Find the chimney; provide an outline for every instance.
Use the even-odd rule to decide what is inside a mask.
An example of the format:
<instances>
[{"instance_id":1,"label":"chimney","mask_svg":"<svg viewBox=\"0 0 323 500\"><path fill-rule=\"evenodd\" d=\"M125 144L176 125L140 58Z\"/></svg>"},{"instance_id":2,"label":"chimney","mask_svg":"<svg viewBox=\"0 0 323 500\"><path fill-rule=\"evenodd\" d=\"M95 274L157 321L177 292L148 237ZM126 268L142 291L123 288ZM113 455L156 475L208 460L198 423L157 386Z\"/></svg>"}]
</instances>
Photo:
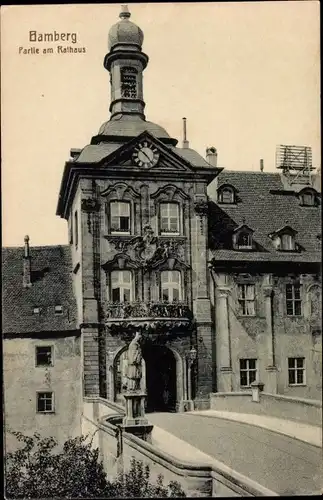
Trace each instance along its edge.
<instances>
[{"instance_id":1,"label":"chimney","mask_svg":"<svg viewBox=\"0 0 323 500\"><path fill-rule=\"evenodd\" d=\"M187 132L186 119L184 116L183 121L183 143L182 148L189 148L189 141L187 141Z\"/></svg>"},{"instance_id":2,"label":"chimney","mask_svg":"<svg viewBox=\"0 0 323 500\"><path fill-rule=\"evenodd\" d=\"M263 172L264 168L264 160L262 159L260 159L260 171Z\"/></svg>"},{"instance_id":3,"label":"chimney","mask_svg":"<svg viewBox=\"0 0 323 500\"><path fill-rule=\"evenodd\" d=\"M31 261L30 256L29 241L29 237L27 234L24 239L24 244L25 242L24 249L23 270L23 288L27 288L31 287Z\"/></svg>"},{"instance_id":4,"label":"chimney","mask_svg":"<svg viewBox=\"0 0 323 500\"><path fill-rule=\"evenodd\" d=\"M208 147L206 150L206 160L211 166L216 167L217 165L217 151L215 147Z\"/></svg>"}]
</instances>

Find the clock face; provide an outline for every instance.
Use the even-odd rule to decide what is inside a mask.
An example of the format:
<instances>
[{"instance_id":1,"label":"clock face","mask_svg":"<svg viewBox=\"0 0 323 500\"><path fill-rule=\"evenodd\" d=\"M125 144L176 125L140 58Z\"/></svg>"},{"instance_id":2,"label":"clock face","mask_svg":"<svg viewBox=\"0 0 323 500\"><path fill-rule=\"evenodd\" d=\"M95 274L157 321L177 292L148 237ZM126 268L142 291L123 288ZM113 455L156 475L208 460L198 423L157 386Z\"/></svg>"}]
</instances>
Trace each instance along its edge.
<instances>
[{"instance_id":1,"label":"clock face","mask_svg":"<svg viewBox=\"0 0 323 500\"><path fill-rule=\"evenodd\" d=\"M139 144L135 149L133 156L134 161L138 166L143 167L151 167L157 164L159 158L159 154L157 149L153 146L149 144L145 140L145 142Z\"/></svg>"}]
</instances>

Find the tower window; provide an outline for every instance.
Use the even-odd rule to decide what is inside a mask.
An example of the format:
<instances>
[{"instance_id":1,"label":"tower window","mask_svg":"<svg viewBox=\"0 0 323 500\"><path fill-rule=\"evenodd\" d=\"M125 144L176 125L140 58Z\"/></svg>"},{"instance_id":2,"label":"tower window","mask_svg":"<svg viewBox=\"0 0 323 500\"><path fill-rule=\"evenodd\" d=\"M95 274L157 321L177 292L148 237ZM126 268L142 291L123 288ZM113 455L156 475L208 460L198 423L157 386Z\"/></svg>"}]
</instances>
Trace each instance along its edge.
<instances>
[{"instance_id":1,"label":"tower window","mask_svg":"<svg viewBox=\"0 0 323 500\"><path fill-rule=\"evenodd\" d=\"M126 67L128 68L122 68L121 71L121 93L122 97L131 98L136 98L137 96L137 70L134 68L130 68Z\"/></svg>"},{"instance_id":2,"label":"tower window","mask_svg":"<svg viewBox=\"0 0 323 500\"><path fill-rule=\"evenodd\" d=\"M130 234L130 202L110 202L110 225L111 233L119 233Z\"/></svg>"},{"instance_id":3,"label":"tower window","mask_svg":"<svg viewBox=\"0 0 323 500\"><path fill-rule=\"evenodd\" d=\"M181 286L181 276L179 271L163 271L161 274L161 282L162 300L166 302L174 302L178 301L182 299Z\"/></svg>"},{"instance_id":4,"label":"tower window","mask_svg":"<svg viewBox=\"0 0 323 500\"><path fill-rule=\"evenodd\" d=\"M301 308L302 310L301 303L301 296L300 285L298 284L289 284L287 285L286 286L286 307L287 315L290 316L301 316L302 313Z\"/></svg>"},{"instance_id":5,"label":"tower window","mask_svg":"<svg viewBox=\"0 0 323 500\"><path fill-rule=\"evenodd\" d=\"M111 276L111 298L114 303L121 302L132 302L132 276L131 271L127 270L122 271L112 271Z\"/></svg>"},{"instance_id":6,"label":"tower window","mask_svg":"<svg viewBox=\"0 0 323 500\"><path fill-rule=\"evenodd\" d=\"M179 234L179 205L176 203L161 203L160 210L160 234Z\"/></svg>"}]
</instances>

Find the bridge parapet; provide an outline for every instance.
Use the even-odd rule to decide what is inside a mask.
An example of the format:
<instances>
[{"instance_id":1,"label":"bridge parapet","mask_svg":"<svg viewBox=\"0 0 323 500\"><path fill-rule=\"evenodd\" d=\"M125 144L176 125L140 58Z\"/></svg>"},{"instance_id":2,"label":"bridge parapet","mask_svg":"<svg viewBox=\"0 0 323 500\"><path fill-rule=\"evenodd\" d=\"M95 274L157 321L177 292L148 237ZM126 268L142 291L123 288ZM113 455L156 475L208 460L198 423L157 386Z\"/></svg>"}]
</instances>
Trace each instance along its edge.
<instances>
[{"instance_id":1,"label":"bridge parapet","mask_svg":"<svg viewBox=\"0 0 323 500\"><path fill-rule=\"evenodd\" d=\"M167 452L167 442L154 446L154 430L152 434L152 444L142 440L134 435L124 432L122 434L122 443L120 443L120 435L113 421L124 414L123 408L102 398L85 398L82 427L84 433L90 432L95 435L94 445L99 447L101 456L107 475L111 478L121 471L129 469L132 456L150 466L151 480L155 482L159 474L163 474L166 485L169 481L178 481L186 492L187 496L209 497L218 496L278 496L278 494L271 491L245 476L233 470L217 460L213 459L208 463L200 460L195 463L179 458L178 452L176 458Z\"/></svg>"},{"instance_id":2,"label":"bridge parapet","mask_svg":"<svg viewBox=\"0 0 323 500\"><path fill-rule=\"evenodd\" d=\"M294 420L312 425L318 426L322 426L322 401L299 398L282 395L263 392L259 392L259 401L252 401L252 391L238 392L214 393L210 394L210 409L220 411L255 414L287 419L288 420Z\"/></svg>"}]
</instances>

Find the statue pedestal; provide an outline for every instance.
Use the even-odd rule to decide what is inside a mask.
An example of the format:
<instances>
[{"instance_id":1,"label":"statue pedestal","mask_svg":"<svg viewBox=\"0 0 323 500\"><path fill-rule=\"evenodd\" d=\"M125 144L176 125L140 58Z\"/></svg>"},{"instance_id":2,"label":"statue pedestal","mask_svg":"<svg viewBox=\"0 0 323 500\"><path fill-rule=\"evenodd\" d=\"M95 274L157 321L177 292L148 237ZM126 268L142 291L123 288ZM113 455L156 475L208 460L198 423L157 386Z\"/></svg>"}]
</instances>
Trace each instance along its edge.
<instances>
[{"instance_id":1,"label":"statue pedestal","mask_svg":"<svg viewBox=\"0 0 323 500\"><path fill-rule=\"evenodd\" d=\"M151 442L151 433L153 425L149 423L145 416L145 402L146 394L142 392L130 391L123 394L125 399L126 407L126 415L123 420L122 427L125 432L129 432L146 441Z\"/></svg>"}]
</instances>

